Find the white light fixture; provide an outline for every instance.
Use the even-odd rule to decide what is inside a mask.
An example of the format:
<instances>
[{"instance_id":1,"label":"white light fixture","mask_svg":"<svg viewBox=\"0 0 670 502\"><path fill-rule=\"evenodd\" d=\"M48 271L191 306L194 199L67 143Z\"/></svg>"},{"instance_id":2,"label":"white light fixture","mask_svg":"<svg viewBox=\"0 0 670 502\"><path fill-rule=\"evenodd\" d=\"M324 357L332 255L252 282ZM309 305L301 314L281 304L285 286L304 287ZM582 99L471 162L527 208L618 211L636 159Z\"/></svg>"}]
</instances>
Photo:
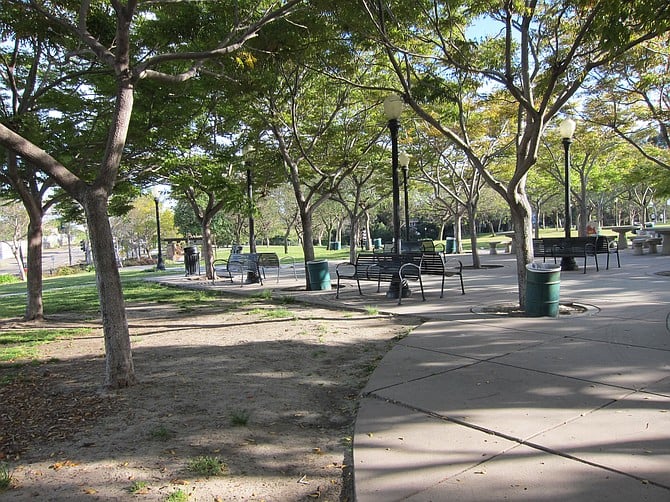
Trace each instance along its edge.
<instances>
[{"instance_id":1,"label":"white light fixture","mask_svg":"<svg viewBox=\"0 0 670 502\"><path fill-rule=\"evenodd\" d=\"M561 122L559 127L561 138L566 139L572 139L576 128L576 123L573 119L567 118Z\"/></svg>"},{"instance_id":2,"label":"white light fixture","mask_svg":"<svg viewBox=\"0 0 670 502\"><path fill-rule=\"evenodd\" d=\"M385 98L383 103L385 116L389 120L397 120L400 116L402 112L404 107L404 103L402 99L399 95L395 94L391 94Z\"/></svg>"},{"instance_id":3,"label":"white light fixture","mask_svg":"<svg viewBox=\"0 0 670 502\"><path fill-rule=\"evenodd\" d=\"M155 200L159 200L160 199L161 191L159 187L157 186L153 186L151 190L152 195Z\"/></svg>"},{"instance_id":4,"label":"white light fixture","mask_svg":"<svg viewBox=\"0 0 670 502\"><path fill-rule=\"evenodd\" d=\"M406 151L402 151L399 155L399 161L400 165L404 168L409 166L410 161L411 157Z\"/></svg>"}]
</instances>

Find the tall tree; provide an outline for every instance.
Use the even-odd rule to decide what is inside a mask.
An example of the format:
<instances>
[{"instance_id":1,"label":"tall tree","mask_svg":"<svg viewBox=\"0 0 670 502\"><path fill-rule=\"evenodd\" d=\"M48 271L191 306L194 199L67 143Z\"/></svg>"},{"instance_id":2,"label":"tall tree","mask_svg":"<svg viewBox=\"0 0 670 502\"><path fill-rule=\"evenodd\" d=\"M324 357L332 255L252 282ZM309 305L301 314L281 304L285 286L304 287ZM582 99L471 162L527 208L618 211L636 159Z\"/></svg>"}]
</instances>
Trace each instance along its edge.
<instances>
[{"instance_id":1,"label":"tall tree","mask_svg":"<svg viewBox=\"0 0 670 502\"><path fill-rule=\"evenodd\" d=\"M666 170L670 170L670 38L667 34L637 46L624 57L603 68L594 84L590 86L585 107L589 112L587 119L607 127L628 143L647 159Z\"/></svg>"},{"instance_id":2,"label":"tall tree","mask_svg":"<svg viewBox=\"0 0 670 502\"><path fill-rule=\"evenodd\" d=\"M609 64L633 48L665 32L669 27L670 6L662 0L639 3L605 0L595 1L530 0L518 1L477 1L419 0L410 5L403 2L386 3L373 0L361 0L360 4L368 22L358 33L370 49L378 44L385 53L398 82L401 94L415 112L461 149L491 187L505 199L510 208L515 234L520 305L525 305L526 264L532 261L532 240L531 209L526 192L527 174L537 161L541 140L547 128L595 70ZM472 106L483 107L500 100L514 104L515 110L504 123L498 119L487 129L472 131L464 119ZM480 99L465 107L455 107L454 82L464 78L477 82ZM511 147L514 152L514 169L510 176L503 176L487 166L489 157L500 155L503 150ZM486 133L501 137L498 151L493 152L479 140ZM353 17L340 11L353 26L362 26ZM484 35L476 28L478 22L488 27Z\"/></svg>"},{"instance_id":3,"label":"tall tree","mask_svg":"<svg viewBox=\"0 0 670 502\"><path fill-rule=\"evenodd\" d=\"M208 62L229 58L268 24L288 14L301 0L249 2L187 3L168 4L140 3L135 0L95 3L85 2L68 4L33 1L5 0L2 5L3 21L11 26L21 19L22 30L32 27L62 36L75 51L62 51L63 65L88 63L98 74L99 79L83 81L79 92L97 91L115 105L112 115L103 114L94 117L108 128L104 152L97 162L91 157L87 159L90 176L86 178L69 169L65 160L58 160L40 144L23 135L7 120L0 124L0 144L50 176L73 198L83 206L89 227L100 300L106 352L105 387L120 388L133 384L136 380L130 346L129 330L108 215L109 199L114 189L120 170L134 106L135 90L146 79L174 85L193 78L206 69ZM99 110L89 108L91 116Z\"/></svg>"}]
</instances>

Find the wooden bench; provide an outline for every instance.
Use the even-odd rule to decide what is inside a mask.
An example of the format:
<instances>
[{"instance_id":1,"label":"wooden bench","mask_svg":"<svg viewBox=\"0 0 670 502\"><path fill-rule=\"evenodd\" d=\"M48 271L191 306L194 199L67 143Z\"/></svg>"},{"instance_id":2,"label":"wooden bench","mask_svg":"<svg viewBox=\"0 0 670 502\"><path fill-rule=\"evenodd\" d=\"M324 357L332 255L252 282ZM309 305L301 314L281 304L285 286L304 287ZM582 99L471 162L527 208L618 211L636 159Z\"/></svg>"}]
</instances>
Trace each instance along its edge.
<instances>
[{"instance_id":1,"label":"wooden bench","mask_svg":"<svg viewBox=\"0 0 670 502\"><path fill-rule=\"evenodd\" d=\"M336 298L338 298L342 279L356 280L359 294L362 295L360 280L377 281L377 292L381 292L381 282L390 282L397 280L400 284L409 279L420 281L422 295L424 300L421 278L420 266L411 262L408 255L399 255L379 253L358 253L355 264L347 263L341 263L336 266L337 285ZM403 294L398 294L398 303L401 304Z\"/></svg>"},{"instance_id":2,"label":"wooden bench","mask_svg":"<svg viewBox=\"0 0 670 502\"><path fill-rule=\"evenodd\" d=\"M607 255L606 268L609 269L610 254L616 254L618 267L621 268L620 259L617 246L615 241L610 241L606 236L592 236L590 237L551 237L547 238L533 239L533 252L535 257L549 258L553 258L555 263L557 258L564 257L584 258L584 273L586 273L587 261L588 257L594 257L596 268L599 272L598 255L603 254Z\"/></svg>"}]
</instances>

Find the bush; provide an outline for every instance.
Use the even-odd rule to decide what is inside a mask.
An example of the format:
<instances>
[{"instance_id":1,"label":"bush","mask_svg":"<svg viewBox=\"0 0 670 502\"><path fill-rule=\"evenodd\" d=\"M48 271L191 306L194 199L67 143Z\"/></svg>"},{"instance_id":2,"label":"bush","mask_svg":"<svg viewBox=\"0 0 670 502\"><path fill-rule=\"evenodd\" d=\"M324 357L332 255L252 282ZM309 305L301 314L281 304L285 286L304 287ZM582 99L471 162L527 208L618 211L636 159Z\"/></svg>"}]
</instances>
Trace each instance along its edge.
<instances>
[{"instance_id":1,"label":"bush","mask_svg":"<svg viewBox=\"0 0 670 502\"><path fill-rule=\"evenodd\" d=\"M152 266L156 264L156 261L152 258L146 257L139 258L127 259L123 260L123 265L126 266L150 265Z\"/></svg>"},{"instance_id":2,"label":"bush","mask_svg":"<svg viewBox=\"0 0 670 502\"><path fill-rule=\"evenodd\" d=\"M0 284L11 284L13 283L20 282L20 280L17 276L10 274L0 274Z\"/></svg>"},{"instance_id":3,"label":"bush","mask_svg":"<svg viewBox=\"0 0 670 502\"><path fill-rule=\"evenodd\" d=\"M54 276L67 276L81 273L88 270L88 266L83 263L70 266L61 266L56 268L53 273Z\"/></svg>"}]
</instances>

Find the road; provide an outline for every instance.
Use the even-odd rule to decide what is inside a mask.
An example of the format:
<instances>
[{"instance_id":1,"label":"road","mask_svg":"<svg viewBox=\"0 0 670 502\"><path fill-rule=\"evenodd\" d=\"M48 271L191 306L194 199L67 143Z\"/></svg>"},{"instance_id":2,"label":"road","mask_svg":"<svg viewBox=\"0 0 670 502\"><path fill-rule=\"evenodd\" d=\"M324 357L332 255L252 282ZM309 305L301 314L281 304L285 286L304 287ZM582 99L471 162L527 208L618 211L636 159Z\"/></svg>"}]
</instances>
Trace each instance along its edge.
<instances>
[{"instance_id":1,"label":"road","mask_svg":"<svg viewBox=\"0 0 670 502\"><path fill-rule=\"evenodd\" d=\"M51 271L59 267L79 263L84 261L84 254L78 246L72 246L71 251L71 262L67 248L57 248L43 249L43 271L45 275L49 275ZM17 264L12 257L0 260L0 274L14 274L18 275Z\"/></svg>"}]
</instances>

